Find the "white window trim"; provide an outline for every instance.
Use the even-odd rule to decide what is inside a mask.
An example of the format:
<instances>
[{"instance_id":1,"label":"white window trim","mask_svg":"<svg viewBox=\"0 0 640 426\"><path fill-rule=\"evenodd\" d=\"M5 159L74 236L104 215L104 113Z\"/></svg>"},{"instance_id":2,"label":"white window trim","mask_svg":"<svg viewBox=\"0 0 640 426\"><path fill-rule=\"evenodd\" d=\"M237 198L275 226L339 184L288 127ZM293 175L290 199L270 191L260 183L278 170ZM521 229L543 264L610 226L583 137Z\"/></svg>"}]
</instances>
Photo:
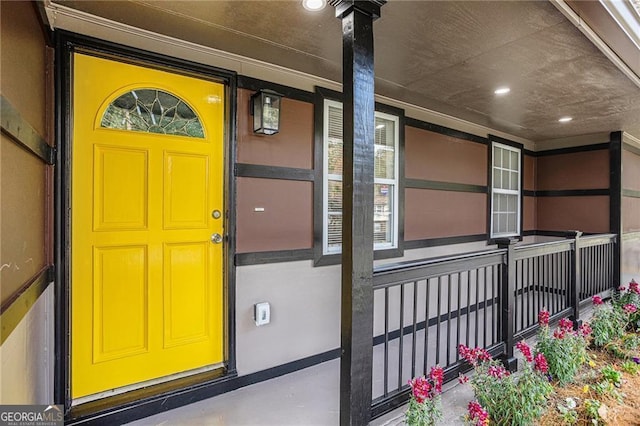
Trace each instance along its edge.
<instances>
[{"instance_id":1,"label":"white window trim","mask_svg":"<svg viewBox=\"0 0 640 426\"><path fill-rule=\"evenodd\" d=\"M491 206L490 213L490 236L492 239L505 237L520 236L522 231L521 228L522 202L522 159L521 161L522 149L496 142L492 142L490 147L492 156L491 155L492 161L490 165L491 171L491 195L489 201ZM494 151L495 147L514 152L518 155L517 161L518 163L518 177L517 181L518 185L518 190L512 190L497 188L495 188L495 183L493 180L495 165L494 167L493 161L495 152ZM494 194L500 194L517 195L516 233L509 232L497 233L494 232Z\"/></svg>"},{"instance_id":2,"label":"white window trim","mask_svg":"<svg viewBox=\"0 0 640 426\"><path fill-rule=\"evenodd\" d=\"M398 247L399 197L399 141L400 131L399 127L400 121L398 116L375 111L375 117L386 119L394 122L394 179L374 178L374 184L387 184L392 185L394 189L392 194L393 208L392 216L393 220L392 227L392 241L387 243L374 243L374 250L379 250L394 249ZM323 227L322 231L323 249L323 255L341 254L341 249L330 249L328 246L328 180L343 181L343 175L329 174L328 153L328 144L329 124L328 115L329 107L339 108L341 111L343 107L341 102L325 99L323 111L323 200ZM372 205L372 214L374 214L374 206Z\"/></svg>"}]
</instances>

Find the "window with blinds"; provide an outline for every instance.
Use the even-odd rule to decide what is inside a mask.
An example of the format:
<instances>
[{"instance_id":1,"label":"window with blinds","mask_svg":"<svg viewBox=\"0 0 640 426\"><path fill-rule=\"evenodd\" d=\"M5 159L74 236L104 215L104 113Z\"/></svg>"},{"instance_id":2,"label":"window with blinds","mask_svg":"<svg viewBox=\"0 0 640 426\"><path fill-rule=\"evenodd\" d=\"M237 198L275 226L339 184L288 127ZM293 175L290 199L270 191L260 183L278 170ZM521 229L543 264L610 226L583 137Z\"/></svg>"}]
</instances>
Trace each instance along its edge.
<instances>
[{"instance_id":1,"label":"window with blinds","mask_svg":"<svg viewBox=\"0 0 640 426\"><path fill-rule=\"evenodd\" d=\"M517 148L497 143L492 143L492 183L491 238L512 236L520 234L521 179L520 175L521 151Z\"/></svg>"},{"instance_id":2,"label":"window with blinds","mask_svg":"<svg viewBox=\"0 0 640 426\"><path fill-rule=\"evenodd\" d=\"M398 233L397 215L398 183L398 157L399 121L398 117L376 111L375 123L374 184L374 204L372 208L374 215L374 249L387 249L397 247ZM323 254L335 254L341 252L342 226L342 182L343 166L342 149L343 145L342 112L342 103L325 99L324 117L324 167L323 204L324 208L323 227Z\"/></svg>"}]
</instances>

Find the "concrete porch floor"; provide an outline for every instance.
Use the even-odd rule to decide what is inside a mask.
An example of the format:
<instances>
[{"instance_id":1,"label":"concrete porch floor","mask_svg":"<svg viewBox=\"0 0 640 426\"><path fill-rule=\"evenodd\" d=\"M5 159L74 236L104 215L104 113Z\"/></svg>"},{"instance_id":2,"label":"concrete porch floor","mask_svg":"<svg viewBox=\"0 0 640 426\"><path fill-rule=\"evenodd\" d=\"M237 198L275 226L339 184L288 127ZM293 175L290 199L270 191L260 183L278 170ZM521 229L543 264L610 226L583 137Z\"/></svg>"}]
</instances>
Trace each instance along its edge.
<instances>
[{"instance_id":1,"label":"concrete porch floor","mask_svg":"<svg viewBox=\"0 0 640 426\"><path fill-rule=\"evenodd\" d=\"M229 393L198 402L130 423L137 426L163 425L262 426L307 425L330 426L339 424L339 358L267 381L248 386ZM462 425L461 416L465 413L468 402L473 399L473 393L469 385L459 386L456 380L444 386L442 401L444 416L441 425ZM401 423L404 406L370 423L375 426L392 426Z\"/></svg>"}]
</instances>

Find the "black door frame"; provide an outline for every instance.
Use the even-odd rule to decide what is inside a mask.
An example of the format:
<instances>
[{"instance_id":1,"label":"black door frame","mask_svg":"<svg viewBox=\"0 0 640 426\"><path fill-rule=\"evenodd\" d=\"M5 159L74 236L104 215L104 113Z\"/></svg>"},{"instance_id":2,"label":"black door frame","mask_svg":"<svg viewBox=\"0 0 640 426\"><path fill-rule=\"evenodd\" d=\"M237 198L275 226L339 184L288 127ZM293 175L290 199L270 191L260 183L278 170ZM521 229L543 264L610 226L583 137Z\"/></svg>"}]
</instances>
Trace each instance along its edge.
<instances>
[{"instance_id":1,"label":"black door frame","mask_svg":"<svg viewBox=\"0 0 640 426\"><path fill-rule=\"evenodd\" d=\"M235 185L234 166L236 161L237 127L237 72L222 69L64 31L56 30L55 35L55 133L57 146L55 162L54 199L54 247L55 323L54 402L65 406L65 423L109 423L129 421L219 394L229 388L229 382L237 376L236 363L235 286L236 275L234 261L236 241ZM203 373L71 407L70 378L71 337L70 332L70 239L71 231L70 208L71 172L73 56L77 52L84 53L218 82L225 85L226 104L225 109L225 163L224 184L226 240L223 267L225 318L225 365L223 369Z\"/></svg>"}]
</instances>

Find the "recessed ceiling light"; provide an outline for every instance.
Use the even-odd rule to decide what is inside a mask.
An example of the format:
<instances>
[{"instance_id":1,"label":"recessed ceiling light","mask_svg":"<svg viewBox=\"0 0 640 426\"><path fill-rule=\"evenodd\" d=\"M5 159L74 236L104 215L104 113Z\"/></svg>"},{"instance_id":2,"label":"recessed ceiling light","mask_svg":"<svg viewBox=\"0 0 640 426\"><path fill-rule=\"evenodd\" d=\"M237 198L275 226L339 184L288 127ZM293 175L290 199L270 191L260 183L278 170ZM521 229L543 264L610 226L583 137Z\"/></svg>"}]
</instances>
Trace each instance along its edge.
<instances>
[{"instance_id":1,"label":"recessed ceiling light","mask_svg":"<svg viewBox=\"0 0 640 426\"><path fill-rule=\"evenodd\" d=\"M563 117L558 120L558 121L563 123L571 121L574 118L570 117L566 116L567 117Z\"/></svg>"},{"instance_id":2,"label":"recessed ceiling light","mask_svg":"<svg viewBox=\"0 0 640 426\"><path fill-rule=\"evenodd\" d=\"M323 9L326 5L326 0L302 0L302 4L305 9L309 11L318 11Z\"/></svg>"},{"instance_id":3,"label":"recessed ceiling light","mask_svg":"<svg viewBox=\"0 0 640 426\"><path fill-rule=\"evenodd\" d=\"M510 92L510 88L508 87L501 87L497 89L493 92L497 95L502 95L506 94Z\"/></svg>"}]
</instances>

